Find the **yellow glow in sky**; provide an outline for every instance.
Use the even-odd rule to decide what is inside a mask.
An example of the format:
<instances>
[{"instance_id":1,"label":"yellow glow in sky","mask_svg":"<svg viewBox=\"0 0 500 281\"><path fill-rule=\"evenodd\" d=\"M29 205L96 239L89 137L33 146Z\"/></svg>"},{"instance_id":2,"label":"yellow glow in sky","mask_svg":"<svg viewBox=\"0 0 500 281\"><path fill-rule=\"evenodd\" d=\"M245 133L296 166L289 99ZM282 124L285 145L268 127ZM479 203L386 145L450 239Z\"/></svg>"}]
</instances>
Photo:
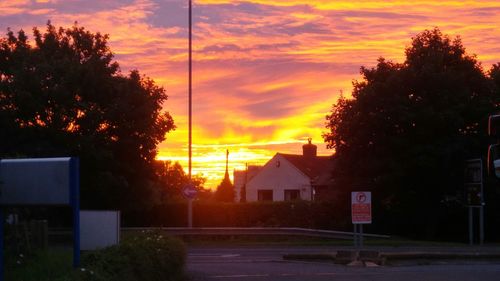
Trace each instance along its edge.
<instances>
[{"instance_id":1,"label":"yellow glow in sky","mask_svg":"<svg viewBox=\"0 0 500 281\"><path fill-rule=\"evenodd\" d=\"M277 152L290 153L301 153L301 146L310 136L322 155L329 154L321 138L325 123L325 116L342 91L347 96L352 91L352 79L358 79L360 66L374 66L378 57L401 62L404 58L404 50L418 32L436 27L453 37L460 35L468 52L476 54L486 70L500 59L500 1L406 1L248 0L194 0L193 105L193 171L208 177L207 187L215 188L224 175L226 149L230 150L229 169L243 169L246 164L263 164ZM75 22L93 32L110 34L110 46L123 71L138 69L166 88L169 98L164 106L173 116L178 130L167 135L167 140L159 146L159 158L178 161L187 169L187 0L113 0L29 1L0 1L0 28L6 32L7 28L30 30L34 26L43 26L49 18L54 25L69 26Z\"/></svg>"}]
</instances>

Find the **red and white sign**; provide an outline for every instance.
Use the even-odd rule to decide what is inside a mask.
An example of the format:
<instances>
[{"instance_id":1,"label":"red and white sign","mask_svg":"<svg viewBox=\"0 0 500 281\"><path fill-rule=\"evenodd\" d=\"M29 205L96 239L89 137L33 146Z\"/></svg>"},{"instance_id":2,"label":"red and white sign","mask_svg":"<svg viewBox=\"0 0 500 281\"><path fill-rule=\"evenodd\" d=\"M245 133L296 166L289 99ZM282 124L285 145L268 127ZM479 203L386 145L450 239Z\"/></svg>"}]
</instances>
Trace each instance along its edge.
<instances>
[{"instance_id":1,"label":"red and white sign","mask_svg":"<svg viewBox=\"0 0 500 281\"><path fill-rule=\"evenodd\" d=\"M352 224L372 224L371 201L371 192L351 192L351 208Z\"/></svg>"}]
</instances>

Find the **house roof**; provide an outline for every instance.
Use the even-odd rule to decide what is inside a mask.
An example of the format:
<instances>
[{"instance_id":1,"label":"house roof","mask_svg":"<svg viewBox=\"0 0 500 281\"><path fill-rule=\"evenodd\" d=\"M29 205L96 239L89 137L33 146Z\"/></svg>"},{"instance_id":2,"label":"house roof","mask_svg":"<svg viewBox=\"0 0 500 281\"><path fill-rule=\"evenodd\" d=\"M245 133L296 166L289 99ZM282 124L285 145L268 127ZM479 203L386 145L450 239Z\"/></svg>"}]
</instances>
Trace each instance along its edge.
<instances>
[{"instance_id":1,"label":"house roof","mask_svg":"<svg viewBox=\"0 0 500 281\"><path fill-rule=\"evenodd\" d=\"M310 178L313 183L318 185L325 184L331 179L331 172L333 168L333 161L331 156L315 156L313 157L301 155L288 154L278 153L303 173Z\"/></svg>"}]
</instances>

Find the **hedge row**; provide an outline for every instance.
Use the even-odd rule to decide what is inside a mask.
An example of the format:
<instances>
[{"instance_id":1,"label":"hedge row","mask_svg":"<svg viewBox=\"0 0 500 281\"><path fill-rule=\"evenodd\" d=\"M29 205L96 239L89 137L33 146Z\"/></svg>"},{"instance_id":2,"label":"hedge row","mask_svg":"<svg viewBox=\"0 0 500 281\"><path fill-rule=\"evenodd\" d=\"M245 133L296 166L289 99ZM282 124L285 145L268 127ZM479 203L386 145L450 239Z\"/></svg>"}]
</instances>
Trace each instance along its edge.
<instances>
[{"instance_id":1,"label":"hedge row","mask_svg":"<svg viewBox=\"0 0 500 281\"><path fill-rule=\"evenodd\" d=\"M83 257L82 266L77 273L76 280L83 281L137 281L141 280L156 281L176 281L185 279L184 272L184 268L186 260L186 252L184 244L179 240L171 237L165 236L158 232L143 232L132 236L123 238L119 245L88 253Z\"/></svg>"},{"instance_id":2,"label":"hedge row","mask_svg":"<svg viewBox=\"0 0 500 281\"><path fill-rule=\"evenodd\" d=\"M198 227L298 227L347 231L352 231L349 202L310 202L306 201L284 202L219 203L215 202L195 202L193 204L193 226ZM421 209L388 211L376 204L373 207L373 223L365 227L366 232L395 235L418 239L464 242L468 241L467 210L464 206L443 206L439 209L432 212L432 219L427 216L428 212L422 212L426 204L421 204ZM123 213L123 226L181 227L187 226L187 204L183 202L166 204L149 209ZM491 241L498 241L500 207L494 204L486 205L486 240Z\"/></svg>"},{"instance_id":3,"label":"hedge row","mask_svg":"<svg viewBox=\"0 0 500 281\"><path fill-rule=\"evenodd\" d=\"M314 203L305 201L287 202L262 202L240 203L197 202L195 201L193 205L193 225L197 227L297 227L329 229L343 229L350 228L350 218L348 213L345 213L345 209L328 202L318 202ZM148 210L144 210L124 213L124 226L152 226L179 227L187 225L187 203L171 203L155 207Z\"/></svg>"}]
</instances>

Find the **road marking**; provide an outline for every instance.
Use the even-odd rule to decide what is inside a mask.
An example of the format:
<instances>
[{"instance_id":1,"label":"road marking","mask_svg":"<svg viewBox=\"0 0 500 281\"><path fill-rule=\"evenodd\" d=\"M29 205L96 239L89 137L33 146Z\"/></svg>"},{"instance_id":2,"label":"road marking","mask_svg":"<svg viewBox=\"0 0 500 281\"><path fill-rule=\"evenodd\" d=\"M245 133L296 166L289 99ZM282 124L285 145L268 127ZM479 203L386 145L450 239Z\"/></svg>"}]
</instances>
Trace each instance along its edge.
<instances>
[{"instance_id":1,"label":"road marking","mask_svg":"<svg viewBox=\"0 0 500 281\"><path fill-rule=\"evenodd\" d=\"M217 257L228 258L237 257L242 256L239 254L188 254L188 257L197 258L219 258Z\"/></svg>"},{"instance_id":2,"label":"road marking","mask_svg":"<svg viewBox=\"0 0 500 281\"><path fill-rule=\"evenodd\" d=\"M227 254L219 256L223 258L229 258L238 257L241 255L239 254Z\"/></svg>"},{"instance_id":3,"label":"road marking","mask_svg":"<svg viewBox=\"0 0 500 281\"><path fill-rule=\"evenodd\" d=\"M283 274L279 274L279 276L294 276L297 274L287 273L281 273Z\"/></svg>"},{"instance_id":4,"label":"road marking","mask_svg":"<svg viewBox=\"0 0 500 281\"><path fill-rule=\"evenodd\" d=\"M272 275L270 274L240 274L236 275L220 275L210 276L210 278L219 278L223 279L224 278L241 278L262 277L269 277ZM338 273L334 273L327 272L323 273L317 273L307 274L287 273L276 274L273 276L280 276L284 277L289 276L315 276L313 275L320 276L328 276L339 275Z\"/></svg>"},{"instance_id":5,"label":"road marking","mask_svg":"<svg viewBox=\"0 0 500 281\"><path fill-rule=\"evenodd\" d=\"M211 278L239 278L256 277L268 277L271 275L267 274L250 274L246 275L242 274L240 275L221 275L211 276Z\"/></svg>"}]
</instances>

